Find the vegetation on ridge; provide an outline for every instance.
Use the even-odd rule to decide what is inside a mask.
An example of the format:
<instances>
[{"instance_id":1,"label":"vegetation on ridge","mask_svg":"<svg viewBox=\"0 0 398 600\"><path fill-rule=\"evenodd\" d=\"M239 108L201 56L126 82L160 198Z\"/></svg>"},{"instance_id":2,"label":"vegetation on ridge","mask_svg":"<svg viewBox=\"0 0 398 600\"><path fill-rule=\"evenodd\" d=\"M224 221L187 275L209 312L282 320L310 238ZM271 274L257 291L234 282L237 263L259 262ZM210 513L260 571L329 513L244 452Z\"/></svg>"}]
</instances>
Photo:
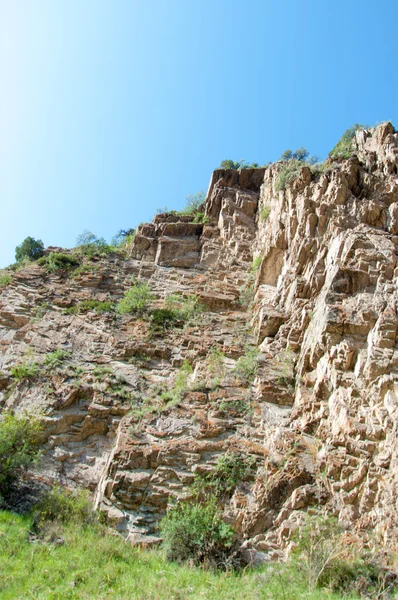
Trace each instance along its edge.
<instances>
[{"instance_id":1,"label":"vegetation on ridge","mask_svg":"<svg viewBox=\"0 0 398 600\"><path fill-rule=\"evenodd\" d=\"M352 155L354 148L354 140L356 132L360 129L364 129L364 126L357 123L345 131L343 135L334 147L329 154L329 157L333 159L341 159L348 158Z\"/></svg>"},{"instance_id":2,"label":"vegetation on ridge","mask_svg":"<svg viewBox=\"0 0 398 600\"><path fill-rule=\"evenodd\" d=\"M44 243L40 240L36 240L32 237L28 236L20 245L16 247L15 252L15 256L17 263L21 263L24 259L32 260L36 260L42 256L44 251Z\"/></svg>"}]
</instances>

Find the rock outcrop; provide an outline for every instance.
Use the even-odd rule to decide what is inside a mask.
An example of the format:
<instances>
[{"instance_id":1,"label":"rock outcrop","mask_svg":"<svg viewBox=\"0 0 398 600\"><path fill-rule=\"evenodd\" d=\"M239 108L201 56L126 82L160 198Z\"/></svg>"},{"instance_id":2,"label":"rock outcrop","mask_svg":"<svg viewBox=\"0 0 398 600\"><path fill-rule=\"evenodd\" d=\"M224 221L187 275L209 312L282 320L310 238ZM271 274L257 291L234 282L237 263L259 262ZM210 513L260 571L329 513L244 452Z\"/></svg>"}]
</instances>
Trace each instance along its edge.
<instances>
[{"instance_id":1,"label":"rock outcrop","mask_svg":"<svg viewBox=\"0 0 398 600\"><path fill-rule=\"evenodd\" d=\"M398 212L398 135L388 122L374 129L357 131L354 154L348 159L328 163L324 172L313 172L305 165L285 190L276 191L282 162L265 168L214 172L206 199L204 223L192 223L190 217L165 214L140 227L128 252L93 258L88 269L73 277L62 271L48 273L36 263L17 272L0 296L0 407L43 413L46 424L44 454L36 477L91 489L97 505L131 541L157 542L158 524L171 498L188 499L195 474L210 471L221 455L232 451L251 458L252 469L225 504L225 517L234 524L246 547L278 559L289 546L291 537L309 506L333 514L364 538L370 530L392 547L398 542L398 353L397 334ZM161 308L172 294L196 299L203 309L185 322L176 322L173 327L154 327L150 320L111 312L72 314L65 309L87 299L117 303L130 286L132 277L150 285L154 307ZM25 361L39 364L36 376L15 381L10 371L14 365ZM172 401L166 398L188 361L192 367L181 394ZM66 359L49 369L44 357L60 348Z\"/></svg>"}]
</instances>

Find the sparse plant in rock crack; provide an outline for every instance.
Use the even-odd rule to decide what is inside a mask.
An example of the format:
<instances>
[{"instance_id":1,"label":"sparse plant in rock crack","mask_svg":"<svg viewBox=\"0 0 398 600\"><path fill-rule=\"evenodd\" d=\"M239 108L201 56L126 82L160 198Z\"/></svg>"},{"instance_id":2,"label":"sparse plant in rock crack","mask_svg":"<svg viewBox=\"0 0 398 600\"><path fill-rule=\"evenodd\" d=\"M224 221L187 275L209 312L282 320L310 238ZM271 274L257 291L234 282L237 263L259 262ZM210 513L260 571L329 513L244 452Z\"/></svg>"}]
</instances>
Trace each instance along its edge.
<instances>
[{"instance_id":1,"label":"sparse plant in rock crack","mask_svg":"<svg viewBox=\"0 0 398 600\"><path fill-rule=\"evenodd\" d=\"M147 312L151 302L154 300L149 285L140 281L136 281L133 276L132 281L133 285L124 295L124 296L117 305L116 310L119 314L136 314L140 316Z\"/></svg>"},{"instance_id":2,"label":"sparse plant in rock crack","mask_svg":"<svg viewBox=\"0 0 398 600\"><path fill-rule=\"evenodd\" d=\"M52 308L50 303L49 303L45 301L44 302L38 303L32 308L32 312L33 316L31 319L32 323L33 322L37 321L43 318L46 313L47 312Z\"/></svg>"},{"instance_id":3,"label":"sparse plant in rock crack","mask_svg":"<svg viewBox=\"0 0 398 600\"><path fill-rule=\"evenodd\" d=\"M256 376L258 371L261 354L257 347L250 347L248 344L245 349L245 354L239 358L233 371L237 378L243 381L248 383L252 383Z\"/></svg>"},{"instance_id":4,"label":"sparse plant in rock crack","mask_svg":"<svg viewBox=\"0 0 398 600\"><path fill-rule=\"evenodd\" d=\"M170 390L161 394L160 398L166 403L166 409L177 404L183 399L184 395L189 389L188 382L189 376L193 373L193 369L191 365L188 360L185 360L178 371L175 380L173 388Z\"/></svg>"},{"instance_id":5,"label":"sparse plant in rock crack","mask_svg":"<svg viewBox=\"0 0 398 600\"><path fill-rule=\"evenodd\" d=\"M61 348L58 348L55 352L49 353L45 357L44 364L49 370L54 369L60 366L66 360L71 357L72 353L68 351Z\"/></svg>"},{"instance_id":6,"label":"sparse plant in rock crack","mask_svg":"<svg viewBox=\"0 0 398 600\"><path fill-rule=\"evenodd\" d=\"M253 305L255 297L256 292L253 275L252 273L246 284L240 287L240 292L238 301L240 305L248 309Z\"/></svg>"},{"instance_id":7,"label":"sparse plant in rock crack","mask_svg":"<svg viewBox=\"0 0 398 600\"><path fill-rule=\"evenodd\" d=\"M40 371L40 366L35 362L25 361L18 364L11 368L11 374L13 378L17 381L21 381L25 379L32 379L39 375Z\"/></svg>"},{"instance_id":8,"label":"sparse plant in rock crack","mask_svg":"<svg viewBox=\"0 0 398 600\"><path fill-rule=\"evenodd\" d=\"M214 389L219 385L221 381L224 377L226 372L225 359L225 355L219 348L215 347L210 350L207 359L207 374L210 376L207 378L205 383Z\"/></svg>"},{"instance_id":9,"label":"sparse plant in rock crack","mask_svg":"<svg viewBox=\"0 0 398 600\"><path fill-rule=\"evenodd\" d=\"M214 403L215 406L220 413L227 417L231 415L238 415L240 416L245 415L250 416L253 411L251 404L250 392L242 398L221 400L221 402L218 401Z\"/></svg>"},{"instance_id":10,"label":"sparse plant in rock crack","mask_svg":"<svg viewBox=\"0 0 398 600\"><path fill-rule=\"evenodd\" d=\"M104 366L100 365L97 365L93 370L93 374L97 379L102 380L106 379L111 376L113 375L113 370L109 367Z\"/></svg>"},{"instance_id":11,"label":"sparse plant in rock crack","mask_svg":"<svg viewBox=\"0 0 398 600\"><path fill-rule=\"evenodd\" d=\"M261 222L265 222L268 218L270 214L271 210L271 208L267 205L263 205L263 206L260 211L259 216L260 223Z\"/></svg>"},{"instance_id":12,"label":"sparse plant in rock crack","mask_svg":"<svg viewBox=\"0 0 398 600\"><path fill-rule=\"evenodd\" d=\"M110 301L101 301L94 299L88 299L82 301L74 306L67 308L64 311L65 314L76 314L85 313L91 311L101 314L107 312L114 312L114 304Z\"/></svg>"},{"instance_id":13,"label":"sparse plant in rock crack","mask_svg":"<svg viewBox=\"0 0 398 600\"><path fill-rule=\"evenodd\" d=\"M99 266L97 265L90 264L84 263L72 270L69 277L76 278L86 274L93 273L99 270Z\"/></svg>"},{"instance_id":14,"label":"sparse plant in rock crack","mask_svg":"<svg viewBox=\"0 0 398 600\"><path fill-rule=\"evenodd\" d=\"M33 464L38 458L40 454L40 435L42 431L42 420L37 415L25 414L16 415L9 412L3 412L0 416L0 496L6 497L12 482L17 479L22 470Z\"/></svg>"},{"instance_id":15,"label":"sparse plant in rock crack","mask_svg":"<svg viewBox=\"0 0 398 600\"><path fill-rule=\"evenodd\" d=\"M290 387L294 387L294 369L296 357L295 353L288 346L286 349L282 351L276 356L274 366L271 370L271 373L277 376L277 380L281 385L285 385Z\"/></svg>"},{"instance_id":16,"label":"sparse plant in rock crack","mask_svg":"<svg viewBox=\"0 0 398 600\"><path fill-rule=\"evenodd\" d=\"M183 296L182 294L174 293L169 295L168 295L165 301L165 305L166 309L173 311L177 318L188 322L199 316L203 309L199 302L197 295Z\"/></svg>"},{"instance_id":17,"label":"sparse plant in rock crack","mask_svg":"<svg viewBox=\"0 0 398 600\"><path fill-rule=\"evenodd\" d=\"M218 501L227 499L231 497L239 483L252 472L255 462L255 458L236 452L231 451L224 454L219 457L215 466L212 470L205 474L197 474L191 487L191 491L195 497L202 501L214 498Z\"/></svg>"},{"instance_id":18,"label":"sparse plant in rock crack","mask_svg":"<svg viewBox=\"0 0 398 600\"><path fill-rule=\"evenodd\" d=\"M252 264L250 271L254 275L259 271L261 264L262 260L262 256L261 255L254 258Z\"/></svg>"}]
</instances>

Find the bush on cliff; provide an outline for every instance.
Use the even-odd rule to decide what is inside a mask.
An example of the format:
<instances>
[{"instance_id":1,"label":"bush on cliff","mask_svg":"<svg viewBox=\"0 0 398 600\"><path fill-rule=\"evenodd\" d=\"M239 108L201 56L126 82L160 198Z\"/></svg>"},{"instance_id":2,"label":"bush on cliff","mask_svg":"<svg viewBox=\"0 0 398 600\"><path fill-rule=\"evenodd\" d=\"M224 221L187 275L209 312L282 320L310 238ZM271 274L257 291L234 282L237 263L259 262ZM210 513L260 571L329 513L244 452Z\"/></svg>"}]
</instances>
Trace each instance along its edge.
<instances>
[{"instance_id":1,"label":"bush on cliff","mask_svg":"<svg viewBox=\"0 0 398 600\"><path fill-rule=\"evenodd\" d=\"M55 486L43 494L40 500L33 508L33 515L36 526L40 528L49 522L57 522L61 524L72 523L75 525L91 523L95 521L95 517L87 490L80 489L74 492L55 484Z\"/></svg>"},{"instance_id":2,"label":"bush on cliff","mask_svg":"<svg viewBox=\"0 0 398 600\"><path fill-rule=\"evenodd\" d=\"M355 135L358 130L363 128L364 126L357 123L345 131L343 135L334 147L329 154L329 157L333 159L343 159L349 158L352 154L354 150L354 141Z\"/></svg>"},{"instance_id":3,"label":"bush on cliff","mask_svg":"<svg viewBox=\"0 0 398 600\"><path fill-rule=\"evenodd\" d=\"M255 462L254 458L244 455L239 452L232 452L232 451L220 456L215 466L210 472L203 474L196 474L192 488L194 496L200 500L204 501L214 499L221 500L225 500L231 497L239 483L250 473Z\"/></svg>"},{"instance_id":4,"label":"bush on cliff","mask_svg":"<svg viewBox=\"0 0 398 600\"><path fill-rule=\"evenodd\" d=\"M309 590L313 591L317 588L324 589L349 595L356 594L362 597L373 598L387 598L395 585L395 576L380 566L371 556L367 555L353 542L349 543L342 528L334 517L307 514L302 526L298 528L293 537L295 543L291 559L291 565L297 569L303 575Z\"/></svg>"},{"instance_id":5,"label":"bush on cliff","mask_svg":"<svg viewBox=\"0 0 398 600\"><path fill-rule=\"evenodd\" d=\"M40 453L39 446L39 440L42 429L42 424L39 418L27 415L15 415L8 412L2 414L0 418L0 496L6 497L12 482L17 479L22 470L33 464L37 459Z\"/></svg>"},{"instance_id":6,"label":"bush on cliff","mask_svg":"<svg viewBox=\"0 0 398 600\"><path fill-rule=\"evenodd\" d=\"M167 512L161 523L161 533L166 556L169 560L179 562L190 562L196 565L204 564L209 567L216 568L226 568L231 560L231 550L233 546L235 537L233 528L228 524L224 522L216 503L212 501L205 504L195 503L180 503L176 505Z\"/></svg>"},{"instance_id":7,"label":"bush on cliff","mask_svg":"<svg viewBox=\"0 0 398 600\"><path fill-rule=\"evenodd\" d=\"M255 162L251 163L246 162L245 160L235 161L228 159L222 161L219 168L222 169L234 170L245 169L249 169L260 168L259 164Z\"/></svg>"},{"instance_id":8,"label":"bush on cliff","mask_svg":"<svg viewBox=\"0 0 398 600\"><path fill-rule=\"evenodd\" d=\"M70 270L76 267L80 264L79 260L75 257L71 255L59 252L51 252L51 253L38 259L37 263L44 268L48 273L54 272L60 270Z\"/></svg>"},{"instance_id":9,"label":"bush on cliff","mask_svg":"<svg viewBox=\"0 0 398 600\"><path fill-rule=\"evenodd\" d=\"M12 276L10 273L4 272L0 272L0 286L5 287L9 285L12 281Z\"/></svg>"},{"instance_id":10,"label":"bush on cliff","mask_svg":"<svg viewBox=\"0 0 398 600\"><path fill-rule=\"evenodd\" d=\"M111 251L111 247L107 244L104 238L98 237L90 231L84 230L77 238L76 243L76 247L75 251L80 255L90 259L95 256L99 256L107 254Z\"/></svg>"},{"instance_id":11,"label":"bush on cliff","mask_svg":"<svg viewBox=\"0 0 398 600\"><path fill-rule=\"evenodd\" d=\"M124 296L117 305L116 310L119 314L125 314L130 313L140 315L146 312L153 298L149 285L139 281L135 282L133 279L133 285L124 295Z\"/></svg>"}]
</instances>

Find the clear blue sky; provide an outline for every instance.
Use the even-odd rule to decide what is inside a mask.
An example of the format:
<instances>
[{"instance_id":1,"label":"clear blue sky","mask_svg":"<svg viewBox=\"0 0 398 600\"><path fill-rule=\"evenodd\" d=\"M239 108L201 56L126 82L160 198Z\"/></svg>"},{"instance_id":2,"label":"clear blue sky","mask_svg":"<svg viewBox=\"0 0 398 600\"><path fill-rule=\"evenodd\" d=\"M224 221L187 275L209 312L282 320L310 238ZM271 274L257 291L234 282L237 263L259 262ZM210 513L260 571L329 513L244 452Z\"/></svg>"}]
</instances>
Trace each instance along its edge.
<instances>
[{"instance_id":1,"label":"clear blue sky","mask_svg":"<svg viewBox=\"0 0 398 600\"><path fill-rule=\"evenodd\" d=\"M207 188L211 172L225 158L262 162L276 160L285 149L304 146L323 159L344 131L355 122L370 124L390 119L398 128L397 26L398 0L151 0L0 0L0 196L1 208L0 267L14 261L14 247L29 235L43 240L46 245L74 246L77 235L86 229L109 240L116 232L152 218L158 207L181 208L187 195Z\"/></svg>"}]
</instances>

